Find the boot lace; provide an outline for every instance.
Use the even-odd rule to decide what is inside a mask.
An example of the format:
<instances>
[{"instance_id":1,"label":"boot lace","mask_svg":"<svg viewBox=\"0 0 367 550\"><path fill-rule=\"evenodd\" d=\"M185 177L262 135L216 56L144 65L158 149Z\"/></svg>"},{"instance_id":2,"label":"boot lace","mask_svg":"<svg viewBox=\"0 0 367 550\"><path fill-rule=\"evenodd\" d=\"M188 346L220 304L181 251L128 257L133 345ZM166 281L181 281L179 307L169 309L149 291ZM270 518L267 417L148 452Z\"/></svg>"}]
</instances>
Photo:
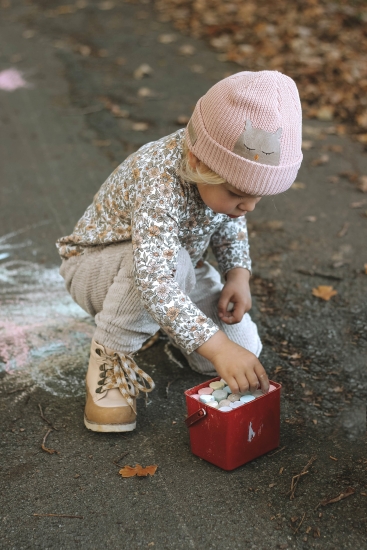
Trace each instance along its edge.
<instances>
[{"instance_id":1,"label":"boot lace","mask_svg":"<svg viewBox=\"0 0 367 550\"><path fill-rule=\"evenodd\" d=\"M100 359L100 379L98 383L98 387L95 393L105 393L108 389L118 388L122 395L126 400L132 409L133 407L133 397L137 397L140 391L146 393L151 392L155 386L154 382L150 376L138 367L131 355L124 354L116 352L112 355L108 354L100 348L96 348L96 353Z\"/></svg>"}]
</instances>

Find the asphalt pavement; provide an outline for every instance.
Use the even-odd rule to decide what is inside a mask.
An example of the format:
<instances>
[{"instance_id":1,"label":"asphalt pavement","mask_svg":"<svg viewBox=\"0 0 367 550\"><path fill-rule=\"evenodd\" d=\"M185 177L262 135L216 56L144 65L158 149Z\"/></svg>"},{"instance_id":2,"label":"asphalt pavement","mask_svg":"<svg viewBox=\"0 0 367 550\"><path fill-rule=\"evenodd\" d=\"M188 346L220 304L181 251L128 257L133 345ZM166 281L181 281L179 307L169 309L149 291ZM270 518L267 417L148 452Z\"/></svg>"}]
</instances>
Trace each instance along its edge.
<instances>
[{"instance_id":1,"label":"asphalt pavement","mask_svg":"<svg viewBox=\"0 0 367 550\"><path fill-rule=\"evenodd\" d=\"M162 335L156 345L138 354L137 361L155 380L156 388L147 401L139 400L138 430L130 434L98 434L87 431L83 426L84 380L94 322L70 299L58 274L59 261L54 242L71 231L104 180L121 161L143 144L176 131L190 115L198 98L218 80L240 69L235 65L224 61L204 42L181 34L159 18L150 2L83 2L56 6L44 1L0 2L0 83L23 79L14 91L0 89L0 397L2 438L1 467L1 549L143 548L268 549L284 548L363 549L367 547L366 412L367 320L367 194L360 191L367 172L367 152L336 122L304 121L304 161L294 187L283 195L263 199L248 219L254 272L252 277L253 311L265 347L260 358L271 379L282 384L280 448L228 473L194 456L190 450L183 391L203 381L203 377L191 371L180 352ZM159 465L153 477L122 479L118 464ZM319 286L333 287L328 301L314 295ZM289 492L293 478L302 472L293 499Z\"/></svg>"}]
</instances>

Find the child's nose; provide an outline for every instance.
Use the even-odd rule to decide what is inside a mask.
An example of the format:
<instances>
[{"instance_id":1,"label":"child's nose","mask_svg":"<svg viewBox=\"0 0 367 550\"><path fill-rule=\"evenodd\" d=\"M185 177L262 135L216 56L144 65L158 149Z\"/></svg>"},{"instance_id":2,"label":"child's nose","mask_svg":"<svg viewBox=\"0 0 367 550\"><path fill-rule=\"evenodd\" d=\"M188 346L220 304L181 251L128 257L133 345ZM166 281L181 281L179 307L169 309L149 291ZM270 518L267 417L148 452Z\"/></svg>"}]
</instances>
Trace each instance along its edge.
<instances>
[{"instance_id":1,"label":"child's nose","mask_svg":"<svg viewBox=\"0 0 367 550\"><path fill-rule=\"evenodd\" d=\"M252 212L255 209L257 201L255 200L251 201L248 201L240 203L239 208L244 211L248 212Z\"/></svg>"}]
</instances>

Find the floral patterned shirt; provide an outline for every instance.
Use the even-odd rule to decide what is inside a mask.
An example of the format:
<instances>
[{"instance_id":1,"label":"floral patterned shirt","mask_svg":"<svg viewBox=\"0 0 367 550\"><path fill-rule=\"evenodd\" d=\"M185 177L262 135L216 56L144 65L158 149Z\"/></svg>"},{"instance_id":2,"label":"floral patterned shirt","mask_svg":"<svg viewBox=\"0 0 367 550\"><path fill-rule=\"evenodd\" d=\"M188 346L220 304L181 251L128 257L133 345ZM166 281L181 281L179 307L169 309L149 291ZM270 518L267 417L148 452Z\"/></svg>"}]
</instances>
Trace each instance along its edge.
<instances>
[{"instance_id":1,"label":"floral patterned shirt","mask_svg":"<svg viewBox=\"0 0 367 550\"><path fill-rule=\"evenodd\" d=\"M129 157L110 175L95 196L93 201L77 224L72 234L57 240L57 246L61 257L66 259L83 253L86 247L109 244L131 240L133 247L135 282L145 307L163 330L171 336L177 344L190 353L205 342L219 330L213 321L204 315L185 293L181 291L174 279L178 251L182 247L188 251L194 266L201 260L210 244L217 259L220 271L224 274L235 267L251 268L246 221L244 217L233 219L224 214L216 214L202 200L195 184L186 183L177 173L182 157L184 130L180 129L171 135L145 145Z\"/></svg>"}]
</instances>

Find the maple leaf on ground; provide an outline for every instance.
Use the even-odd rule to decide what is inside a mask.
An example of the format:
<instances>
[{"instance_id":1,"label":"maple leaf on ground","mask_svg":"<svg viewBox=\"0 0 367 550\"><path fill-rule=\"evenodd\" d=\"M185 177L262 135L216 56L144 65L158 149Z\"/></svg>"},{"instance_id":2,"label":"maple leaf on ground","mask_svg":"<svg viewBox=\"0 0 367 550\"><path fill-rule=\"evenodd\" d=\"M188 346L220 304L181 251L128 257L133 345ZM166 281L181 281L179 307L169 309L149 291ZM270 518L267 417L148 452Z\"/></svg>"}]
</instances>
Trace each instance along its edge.
<instances>
[{"instance_id":1,"label":"maple leaf on ground","mask_svg":"<svg viewBox=\"0 0 367 550\"><path fill-rule=\"evenodd\" d=\"M316 288L312 289L312 295L317 297L323 300L328 301L335 295L337 294L337 291L331 286L327 286L321 285Z\"/></svg>"},{"instance_id":2,"label":"maple leaf on ground","mask_svg":"<svg viewBox=\"0 0 367 550\"><path fill-rule=\"evenodd\" d=\"M135 476L141 477L145 477L149 475L153 476L155 473L158 467L157 465L153 465L145 467L145 468L140 465L141 464L136 464L134 467L127 465L119 471L119 473L122 477L127 478Z\"/></svg>"}]
</instances>

